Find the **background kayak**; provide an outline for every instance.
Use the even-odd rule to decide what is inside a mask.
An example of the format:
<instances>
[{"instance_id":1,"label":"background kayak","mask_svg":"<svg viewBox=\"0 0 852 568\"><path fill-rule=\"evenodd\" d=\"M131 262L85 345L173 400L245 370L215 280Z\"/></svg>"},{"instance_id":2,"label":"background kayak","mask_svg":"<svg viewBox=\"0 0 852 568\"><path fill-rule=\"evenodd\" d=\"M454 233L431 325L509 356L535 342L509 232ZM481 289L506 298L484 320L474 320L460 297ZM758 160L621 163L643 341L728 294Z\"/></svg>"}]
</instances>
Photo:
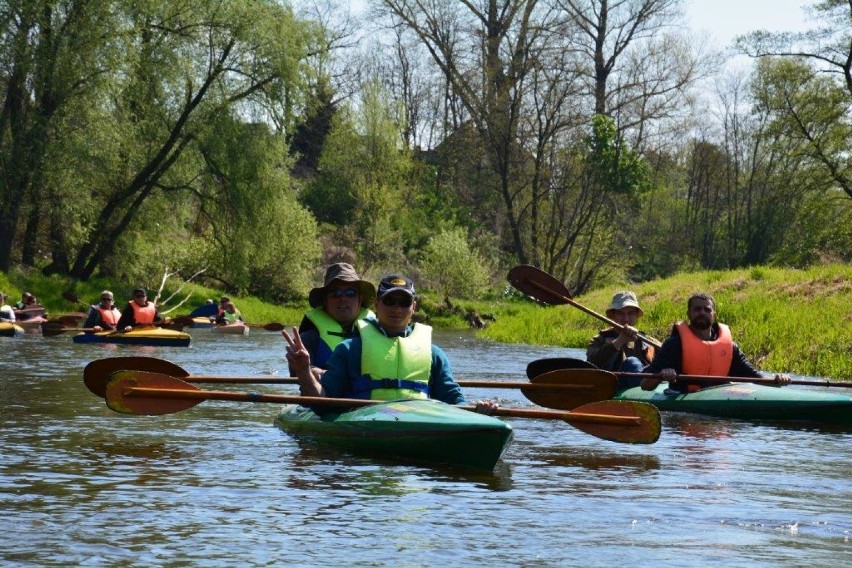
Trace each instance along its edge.
<instances>
[{"instance_id":1,"label":"background kayak","mask_svg":"<svg viewBox=\"0 0 852 568\"><path fill-rule=\"evenodd\" d=\"M212 327L211 332L220 334L235 335L248 335L249 331L249 327L243 322L236 322L222 325L216 325Z\"/></svg>"},{"instance_id":2,"label":"background kayak","mask_svg":"<svg viewBox=\"0 0 852 568\"><path fill-rule=\"evenodd\" d=\"M13 337L24 334L24 329L20 327L20 326L10 322L0 322L0 337Z\"/></svg>"},{"instance_id":3,"label":"background kayak","mask_svg":"<svg viewBox=\"0 0 852 568\"><path fill-rule=\"evenodd\" d=\"M74 343L108 343L134 345L165 346L174 346L189 347L191 338L189 334L173 330L156 327L143 327L127 332L112 332L82 333L73 337Z\"/></svg>"}]
</instances>

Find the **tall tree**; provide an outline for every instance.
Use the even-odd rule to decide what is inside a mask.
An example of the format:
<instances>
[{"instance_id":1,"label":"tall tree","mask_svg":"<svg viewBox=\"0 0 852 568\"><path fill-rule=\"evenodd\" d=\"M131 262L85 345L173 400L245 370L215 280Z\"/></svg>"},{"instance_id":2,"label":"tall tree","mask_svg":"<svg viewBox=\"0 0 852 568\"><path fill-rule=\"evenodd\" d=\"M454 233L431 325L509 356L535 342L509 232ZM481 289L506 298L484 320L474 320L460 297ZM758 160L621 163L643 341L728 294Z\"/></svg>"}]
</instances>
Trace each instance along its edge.
<instances>
[{"instance_id":1,"label":"tall tree","mask_svg":"<svg viewBox=\"0 0 852 568\"><path fill-rule=\"evenodd\" d=\"M808 31L797 33L774 33L759 31L738 38L737 44L746 54L763 59L782 58L801 61L796 72L800 85L788 84L788 93L780 110L785 113L798 136L807 139L810 155L821 164L847 196L852 197L852 162L847 151L837 151L838 145L848 148L852 138L849 131L849 109L852 105L852 3L847 0L823 0L810 8L813 18L821 25ZM805 91L810 91L811 81L814 85L815 98L801 95ZM826 74L838 78L833 81L822 78ZM830 121L836 121L836 127L832 129ZM839 134L838 130L845 130L845 137Z\"/></svg>"},{"instance_id":2,"label":"tall tree","mask_svg":"<svg viewBox=\"0 0 852 568\"><path fill-rule=\"evenodd\" d=\"M498 178L497 190L501 198L509 228L514 252L521 262L528 262L528 251L525 245L519 215L519 205L513 186L515 166L522 157L517 142L517 132L525 81L547 29L534 15L539 5L538 0L486 0L479 2L464 0L432 0L425 2L414 0L381 0L379 4L396 23L412 31L421 41L463 105L487 152L488 163Z\"/></svg>"},{"instance_id":3,"label":"tall tree","mask_svg":"<svg viewBox=\"0 0 852 568\"><path fill-rule=\"evenodd\" d=\"M2 102L0 113L0 270L8 270L11 264L14 246L21 222L26 223L22 259L25 264L33 264L37 237L45 219L51 221L51 235L61 251L63 243L62 217L41 208L43 204L60 202L46 185L44 170L47 155L61 130L59 123L73 105L87 106L97 82L107 70L113 48L110 43L115 22L111 2L43 0L35 1L11 0L2 3L0 24L3 41L0 50L0 83Z\"/></svg>"},{"instance_id":4,"label":"tall tree","mask_svg":"<svg viewBox=\"0 0 852 568\"><path fill-rule=\"evenodd\" d=\"M71 269L71 275L85 279L92 275L104 258L111 256L118 241L131 226L148 199L159 193L175 196L196 184L197 170L176 168L195 139L204 137L205 129L221 115L251 110L255 101L278 96L295 86L300 61L306 52L306 28L299 26L291 11L272 2L222 2L218 0L189 0L181 3L159 2L132 5L125 20L126 53L135 53L137 58L126 61L125 82L115 82L121 90L114 93L114 116L124 133L118 151L126 165L114 178L110 186L100 188L102 202L93 221L89 241L77 251Z\"/></svg>"}]
</instances>

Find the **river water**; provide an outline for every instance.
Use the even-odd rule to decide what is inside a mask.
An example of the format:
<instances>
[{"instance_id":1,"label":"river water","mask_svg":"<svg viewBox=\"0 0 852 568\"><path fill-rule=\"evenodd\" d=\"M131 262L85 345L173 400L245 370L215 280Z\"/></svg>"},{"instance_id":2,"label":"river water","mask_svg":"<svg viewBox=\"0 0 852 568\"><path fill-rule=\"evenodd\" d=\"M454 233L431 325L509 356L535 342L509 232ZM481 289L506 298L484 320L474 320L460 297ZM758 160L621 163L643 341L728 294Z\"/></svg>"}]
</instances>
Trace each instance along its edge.
<instances>
[{"instance_id":1,"label":"river water","mask_svg":"<svg viewBox=\"0 0 852 568\"><path fill-rule=\"evenodd\" d=\"M276 405L210 401L176 414L149 417L117 415L82 385L82 370L90 360L115 356L152 356L172 360L193 374L287 374L280 334L253 330L250 337L218 337L206 330L193 330L193 347L180 349L72 344L70 336L0 338L3 361L0 377L0 534L0 558L4 566L321 566L531 566L833 566L852 565L852 431L796 428L673 414L664 414L662 438L654 445L626 445L599 440L560 422L514 419L515 441L492 473L393 463L346 455L300 443L273 426ZM534 358L583 355L575 350L497 344L478 340L470 333L436 332L436 342L448 352L458 378L524 380L525 365ZM468 390L468 398L493 397L506 406L529 407L521 394L506 390ZM258 386L250 390L284 392L288 387Z\"/></svg>"}]
</instances>

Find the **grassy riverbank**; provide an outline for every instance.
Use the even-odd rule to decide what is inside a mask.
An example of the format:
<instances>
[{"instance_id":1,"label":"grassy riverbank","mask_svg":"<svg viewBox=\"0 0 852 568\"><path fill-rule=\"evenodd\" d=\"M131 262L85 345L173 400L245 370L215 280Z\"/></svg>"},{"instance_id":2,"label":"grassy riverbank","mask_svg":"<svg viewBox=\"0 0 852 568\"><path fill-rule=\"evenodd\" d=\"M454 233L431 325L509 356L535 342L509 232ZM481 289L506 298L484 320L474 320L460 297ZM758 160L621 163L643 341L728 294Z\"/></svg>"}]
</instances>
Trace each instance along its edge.
<instances>
[{"instance_id":1,"label":"grassy riverbank","mask_svg":"<svg viewBox=\"0 0 852 568\"><path fill-rule=\"evenodd\" d=\"M631 287L637 294L645 313L639 327L648 334L663 340L674 322L685 317L686 298L693 292L704 291L717 298L719 320L731 326L735 339L746 354L763 370L831 377L847 380L852 379L852 266L830 265L801 270L760 267L729 271L708 271L684 274ZM467 327L465 312L474 312L490 325L479 333L485 338L505 342L584 347L588 341L605 323L571 306L540 306L514 293L475 302L460 301L451 311L440 304L434 294L424 291L419 318L436 327L450 328ZM14 272L9 274L0 273L0 289L10 295L10 302L18 301L23 290L32 291L53 315L83 310L84 306L71 303L62 297L63 291L72 291L84 302L94 302L103 288L112 289L120 306L135 286L120 286L102 281L77 283L61 278ZM237 297L235 302L248 322L258 324L273 322L296 326L308 307L306 302L275 306L252 297ZM188 284L164 307L171 316L186 314L209 298L219 299L222 291ZM574 299L602 316L616 288L597 290ZM180 284L172 281L162 298L167 298ZM174 306L191 293L191 298L178 308Z\"/></svg>"},{"instance_id":2,"label":"grassy riverbank","mask_svg":"<svg viewBox=\"0 0 852 568\"><path fill-rule=\"evenodd\" d=\"M852 379L852 266L830 265L801 270L760 267L728 271L708 271L684 274L631 287L636 294L645 313L639 327L649 335L664 340L674 322L686 317L686 298L693 292L706 291L716 299L719 320L731 326L734 338L746 354L763 370ZM525 302L499 310L501 316L481 334L496 341L584 347L597 330L606 327L605 323L571 306L544 307ZM616 288L592 292L573 300L603 316Z\"/></svg>"}]
</instances>

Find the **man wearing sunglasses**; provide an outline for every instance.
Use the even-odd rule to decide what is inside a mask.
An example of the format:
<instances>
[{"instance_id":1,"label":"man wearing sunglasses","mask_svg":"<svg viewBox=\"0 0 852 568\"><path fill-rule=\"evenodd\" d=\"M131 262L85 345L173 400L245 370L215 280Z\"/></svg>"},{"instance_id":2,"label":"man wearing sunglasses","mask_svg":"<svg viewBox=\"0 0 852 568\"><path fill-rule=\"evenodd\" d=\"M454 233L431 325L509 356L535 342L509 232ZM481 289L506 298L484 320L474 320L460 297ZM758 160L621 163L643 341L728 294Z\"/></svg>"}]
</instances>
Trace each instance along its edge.
<instances>
[{"instance_id":1,"label":"man wearing sunglasses","mask_svg":"<svg viewBox=\"0 0 852 568\"><path fill-rule=\"evenodd\" d=\"M90 306L88 317L83 327L90 328L95 332L106 330L115 330L121 315L120 311L113 304L114 296L110 290L105 290L101 292L99 304Z\"/></svg>"},{"instance_id":2,"label":"man wearing sunglasses","mask_svg":"<svg viewBox=\"0 0 852 568\"><path fill-rule=\"evenodd\" d=\"M122 311L121 316L116 326L116 329L127 332L132 330L136 326L149 326L163 319L153 302L149 302L147 298L147 291L143 288L137 288L133 294L133 299L129 301L127 307Z\"/></svg>"},{"instance_id":3,"label":"man wearing sunglasses","mask_svg":"<svg viewBox=\"0 0 852 568\"><path fill-rule=\"evenodd\" d=\"M376 294L373 284L360 278L354 268L349 263L334 263L326 269L323 286L312 289L309 294L309 303L312 309L306 313L299 327L302 342L310 355L311 365L319 372L325 369L327 362L336 347L346 339L357 335L356 321L374 315L367 307Z\"/></svg>"},{"instance_id":4,"label":"man wearing sunglasses","mask_svg":"<svg viewBox=\"0 0 852 568\"><path fill-rule=\"evenodd\" d=\"M452 405L466 403L464 395L454 379L449 361L445 353L431 341L431 327L411 321L417 306L414 284L409 278L399 274L383 277L377 290L375 305L376 316L357 321L359 335L340 343L327 363L327 370L321 375L312 371L310 356L297 330L293 329L292 337L285 329L283 334L288 344L286 350L291 372L299 378L302 395L381 400L393 400L411 398L436 399ZM477 411L488 413L498 406L489 401L478 401Z\"/></svg>"}]
</instances>

